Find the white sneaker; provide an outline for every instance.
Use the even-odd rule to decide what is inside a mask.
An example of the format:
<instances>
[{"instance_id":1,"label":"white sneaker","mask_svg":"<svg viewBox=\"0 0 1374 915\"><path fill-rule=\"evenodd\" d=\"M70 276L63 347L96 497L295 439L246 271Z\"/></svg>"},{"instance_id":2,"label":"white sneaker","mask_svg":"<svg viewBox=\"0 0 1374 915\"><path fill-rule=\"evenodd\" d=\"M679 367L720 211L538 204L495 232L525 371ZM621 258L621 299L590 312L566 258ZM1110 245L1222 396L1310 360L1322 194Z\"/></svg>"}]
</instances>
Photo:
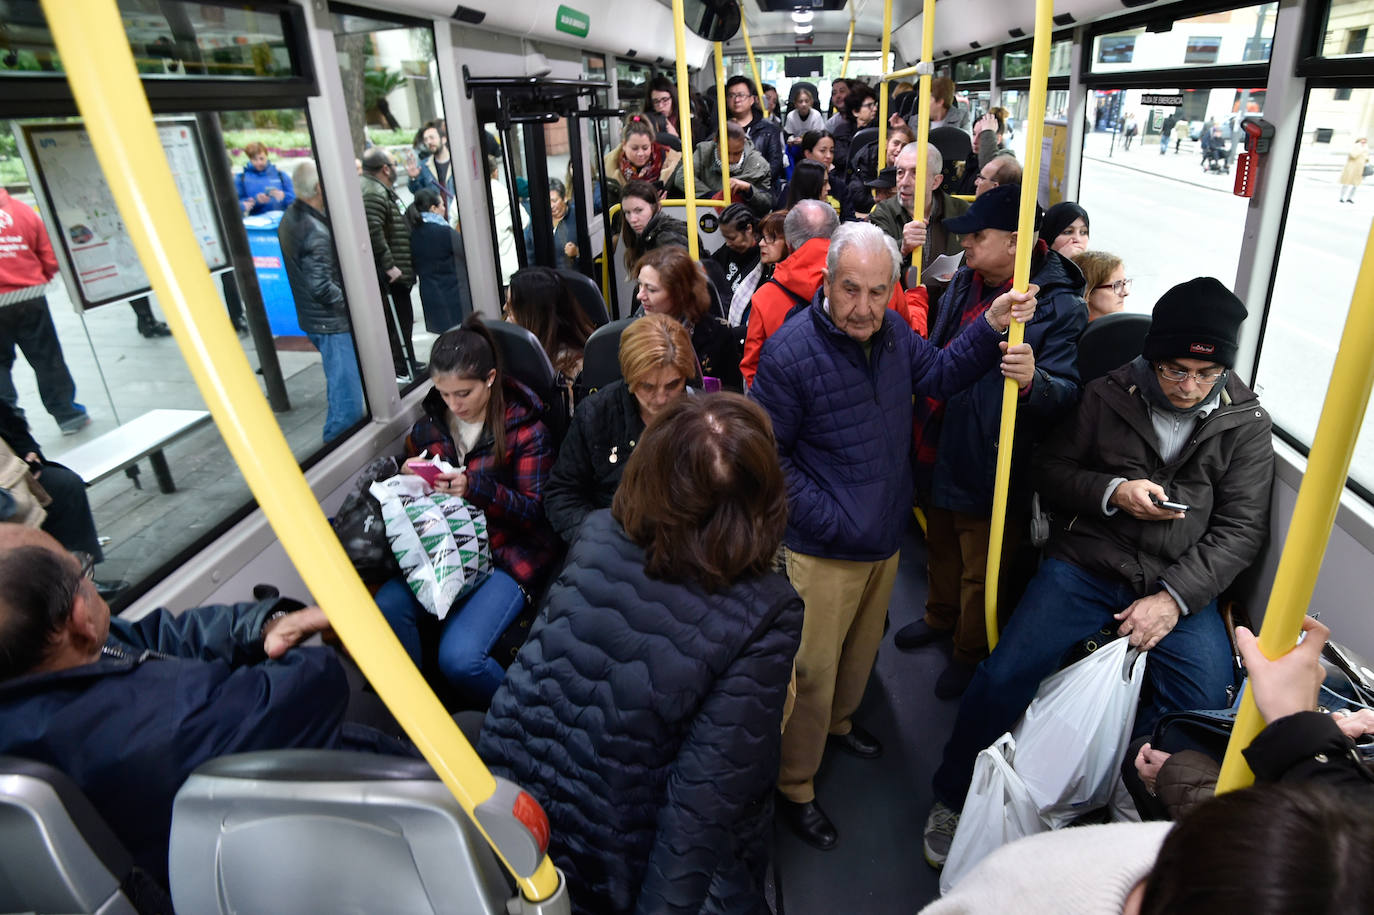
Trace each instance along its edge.
<instances>
[{"instance_id":1,"label":"white sneaker","mask_svg":"<svg viewBox=\"0 0 1374 915\"><path fill-rule=\"evenodd\" d=\"M932 807L926 822L923 839L923 850L925 859L930 866L940 870L945 864L959 820L960 814L938 801Z\"/></svg>"}]
</instances>

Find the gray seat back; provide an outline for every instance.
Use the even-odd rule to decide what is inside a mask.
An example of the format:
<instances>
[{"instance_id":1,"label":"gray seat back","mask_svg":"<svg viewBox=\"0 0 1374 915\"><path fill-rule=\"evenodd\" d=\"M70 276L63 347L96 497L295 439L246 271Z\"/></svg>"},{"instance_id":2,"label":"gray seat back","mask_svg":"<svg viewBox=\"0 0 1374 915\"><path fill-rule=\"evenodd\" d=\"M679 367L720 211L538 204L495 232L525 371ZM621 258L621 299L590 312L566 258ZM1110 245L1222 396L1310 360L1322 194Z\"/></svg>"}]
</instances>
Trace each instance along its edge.
<instances>
[{"instance_id":1,"label":"gray seat back","mask_svg":"<svg viewBox=\"0 0 1374 915\"><path fill-rule=\"evenodd\" d=\"M67 776L49 765L13 757L0 757L0 912L95 913L102 915L135 915L136 909L121 887L133 868L132 858L87 798Z\"/></svg>"},{"instance_id":2,"label":"gray seat back","mask_svg":"<svg viewBox=\"0 0 1374 915\"><path fill-rule=\"evenodd\" d=\"M513 889L495 855L445 786L422 760L325 750L282 750L224 756L198 768L175 797L169 861L173 902L179 915L240 912L337 912L504 913Z\"/></svg>"},{"instance_id":3,"label":"gray seat back","mask_svg":"<svg viewBox=\"0 0 1374 915\"><path fill-rule=\"evenodd\" d=\"M561 267L557 272L569 290L578 305L595 327L603 326L610 321L600 288L593 280L578 272Z\"/></svg>"},{"instance_id":4,"label":"gray seat back","mask_svg":"<svg viewBox=\"0 0 1374 915\"><path fill-rule=\"evenodd\" d=\"M1080 338L1078 345L1078 362L1081 384L1085 384L1131 361L1140 355L1152 322L1151 316L1147 314L1116 312L1098 318L1090 323Z\"/></svg>"}]
</instances>

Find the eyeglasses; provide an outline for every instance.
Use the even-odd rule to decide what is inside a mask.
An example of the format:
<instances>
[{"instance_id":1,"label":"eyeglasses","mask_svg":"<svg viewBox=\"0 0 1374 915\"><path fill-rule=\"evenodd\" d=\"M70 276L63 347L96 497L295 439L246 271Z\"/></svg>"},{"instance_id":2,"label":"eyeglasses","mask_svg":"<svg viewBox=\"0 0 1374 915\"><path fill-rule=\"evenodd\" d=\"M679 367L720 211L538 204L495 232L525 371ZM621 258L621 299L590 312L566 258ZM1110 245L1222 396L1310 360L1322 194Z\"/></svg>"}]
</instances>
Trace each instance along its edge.
<instances>
[{"instance_id":1,"label":"eyeglasses","mask_svg":"<svg viewBox=\"0 0 1374 915\"><path fill-rule=\"evenodd\" d=\"M1204 372L1191 372L1158 363L1154 367L1161 378L1179 384L1191 377L1200 386L1209 387L1215 384L1225 373L1226 369L1217 369Z\"/></svg>"},{"instance_id":2,"label":"eyeglasses","mask_svg":"<svg viewBox=\"0 0 1374 915\"><path fill-rule=\"evenodd\" d=\"M660 97L657 97L652 100L652 103L655 108L671 106L672 102L671 96L664 96Z\"/></svg>"},{"instance_id":3,"label":"eyeglasses","mask_svg":"<svg viewBox=\"0 0 1374 915\"><path fill-rule=\"evenodd\" d=\"M752 97L752 93L748 92L728 92L726 97L732 100L738 100L747 99Z\"/></svg>"},{"instance_id":4,"label":"eyeglasses","mask_svg":"<svg viewBox=\"0 0 1374 915\"><path fill-rule=\"evenodd\" d=\"M1133 280L1128 278L1109 283L1095 286L1093 290L1106 289L1112 289L1115 294L1120 295L1125 295L1129 293Z\"/></svg>"},{"instance_id":5,"label":"eyeglasses","mask_svg":"<svg viewBox=\"0 0 1374 915\"><path fill-rule=\"evenodd\" d=\"M89 580L94 580L94 568L96 561L92 554L82 551L73 551L72 556L79 562L81 579Z\"/></svg>"},{"instance_id":6,"label":"eyeglasses","mask_svg":"<svg viewBox=\"0 0 1374 915\"><path fill-rule=\"evenodd\" d=\"M878 106L873 100L869 99L863 102L860 107L860 110L871 109L876 109Z\"/></svg>"}]
</instances>

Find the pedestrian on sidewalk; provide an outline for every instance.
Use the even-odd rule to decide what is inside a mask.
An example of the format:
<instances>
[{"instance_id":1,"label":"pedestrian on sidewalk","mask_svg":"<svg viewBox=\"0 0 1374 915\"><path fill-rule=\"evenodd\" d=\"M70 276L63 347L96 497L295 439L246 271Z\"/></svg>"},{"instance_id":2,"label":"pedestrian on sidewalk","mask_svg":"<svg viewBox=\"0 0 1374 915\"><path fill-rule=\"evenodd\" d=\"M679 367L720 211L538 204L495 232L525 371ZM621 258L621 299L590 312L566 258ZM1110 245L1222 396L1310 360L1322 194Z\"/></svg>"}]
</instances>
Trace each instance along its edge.
<instances>
[{"instance_id":1,"label":"pedestrian on sidewalk","mask_svg":"<svg viewBox=\"0 0 1374 915\"><path fill-rule=\"evenodd\" d=\"M1129 150L1133 140L1137 134L1138 128L1135 115L1129 112L1126 116L1124 130L1124 150Z\"/></svg>"},{"instance_id":2,"label":"pedestrian on sidewalk","mask_svg":"<svg viewBox=\"0 0 1374 915\"><path fill-rule=\"evenodd\" d=\"M1368 154L1368 145L1365 137L1358 137L1348 155L1347 160L1340 177L1341 189L1340 201L1352 203L1356 189L1361 185L1366 173Z\"/></svg>"},{"instance_id":3,"label":"pedestrian on sidewalk","mask_svg":"<svg viewBox=\"0 0 1374 915\"><path fill-rule=\"evenodd\" d=\"M1180 152L1182 142L1188 139L1190 134L1189 123L1186 119L1180 117L1174 124L1172 132L1172 136L1175 143L1175 153L1177 156Z\"/></svg>"},{"instance_id":4,"label":"pedestrian on sidewalk","mask_svg":"<svg viewBox=\"0 0 1374 915\"><path fill-rule=\"evenodd\" d=\"M76 434L91 421L85 407L75 401L75 383L66 364L43 290L57 273L58 266L48 235L37 213L29 206L12 197L0 187L0 399L11 406L23 417L11 375L17 345L33 369L43 404L65 435Z\"/></svg>"}]
</instances>

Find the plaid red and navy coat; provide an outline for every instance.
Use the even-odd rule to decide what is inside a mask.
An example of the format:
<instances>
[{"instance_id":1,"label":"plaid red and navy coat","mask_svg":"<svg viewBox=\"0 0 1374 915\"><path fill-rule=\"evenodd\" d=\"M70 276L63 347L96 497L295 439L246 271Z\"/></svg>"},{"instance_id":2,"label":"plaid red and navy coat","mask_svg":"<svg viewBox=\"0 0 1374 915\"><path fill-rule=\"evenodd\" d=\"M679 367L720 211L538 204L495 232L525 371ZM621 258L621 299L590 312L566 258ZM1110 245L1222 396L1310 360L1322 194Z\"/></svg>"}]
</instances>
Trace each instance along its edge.
<instances>
[{"instance_id":1,"label":"plaid red and navy coat","mask_svg":"<svg viewBox=\"0 0 1374 915\"><path fill-rule=\"evenodd\" d=\"M545 573L551 569L561 550L561 543L545 517L543 505L544 492L555 458L553 439L542 422L543 404L535 393L514 379L502 379L506 408L506 458L504 464L496 464L493 436L486 428L465 461L460 463L447 423L448 411L438 390L431 390L423 404L425 414L413 427L406 440L407 455L416 456L427 450L431 456L438 455L456 467L463 462L468 479L467 499L485 512L495 564L513 577L531 597L536 594Z\"/></svg>"}]
</instances>

